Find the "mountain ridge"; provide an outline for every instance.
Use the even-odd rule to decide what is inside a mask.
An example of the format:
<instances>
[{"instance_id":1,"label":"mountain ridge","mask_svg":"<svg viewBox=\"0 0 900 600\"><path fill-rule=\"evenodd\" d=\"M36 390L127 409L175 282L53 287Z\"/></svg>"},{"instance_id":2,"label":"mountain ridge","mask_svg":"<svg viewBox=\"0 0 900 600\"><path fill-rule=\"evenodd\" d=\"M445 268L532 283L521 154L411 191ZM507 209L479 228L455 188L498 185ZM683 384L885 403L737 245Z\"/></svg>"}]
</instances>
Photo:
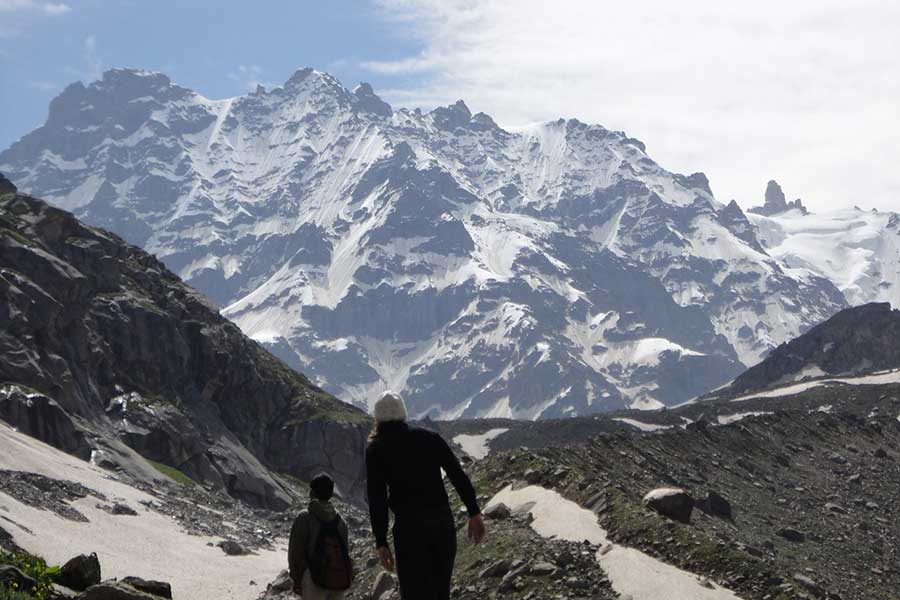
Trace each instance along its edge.
<instances>
[{"instance_id":1,"label":"mountain ridge","mask_svg":"<svg viewBox=\"0 0 900 600\"><path fill-rule=\"evenodd\" d=\"M298 370L308 372L328 390L363 406L388 387L405 393L414 415L536 418L582 414L631 406L675 404L725 382L779 344L843 308L847 302L833 283L811 271L798 276L770 257L740 206L715 201L706 176L671 174L650 159L643 144L625 134L569 118L507 131L461 102L429 112L390 108L365 84L350 92L328 74L301 68L283 86L225 100L210 100L171 83L165 76L116 71L93 85L68 88L54 103L48 123L0 154L0 166L25 190L39 192L91 222L108 227L159 256L175 272L213 298L240 327Z\"/></svg>"}]
</instances>

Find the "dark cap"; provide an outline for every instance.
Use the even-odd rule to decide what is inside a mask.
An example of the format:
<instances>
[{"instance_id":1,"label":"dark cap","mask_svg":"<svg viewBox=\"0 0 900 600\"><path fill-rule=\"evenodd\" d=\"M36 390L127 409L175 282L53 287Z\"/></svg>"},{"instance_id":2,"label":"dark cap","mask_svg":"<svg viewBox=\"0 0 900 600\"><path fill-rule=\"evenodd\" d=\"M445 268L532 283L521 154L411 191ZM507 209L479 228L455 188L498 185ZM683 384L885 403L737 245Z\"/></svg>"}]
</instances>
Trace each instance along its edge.
<instances>
[{"instance_id":1,"label":"dark cap","mask_svg":"<svg viewBox=\"0 0 900 600\"><path fill-rule=\"evenodd\" d=\"M311 497L324 501L330 500L333 494L334 488L334 483L331 477L324 473L316 475L311 481L310 484Z\"/></svg>"}]
</instances>

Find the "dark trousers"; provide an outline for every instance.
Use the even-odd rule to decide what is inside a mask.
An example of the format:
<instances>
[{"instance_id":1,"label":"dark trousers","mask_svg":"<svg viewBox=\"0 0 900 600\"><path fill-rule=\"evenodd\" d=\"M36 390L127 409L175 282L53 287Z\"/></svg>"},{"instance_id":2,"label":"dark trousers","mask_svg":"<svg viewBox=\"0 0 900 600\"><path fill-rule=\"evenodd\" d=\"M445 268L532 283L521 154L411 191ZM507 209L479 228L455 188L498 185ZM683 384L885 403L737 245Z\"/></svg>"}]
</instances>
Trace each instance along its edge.
<instances>
[{"instance_id":1,"label":"dark trousers","mask_svg":"<svg viewBox=\"0 0 900 600\"><path fill-rule=\"evenodd\" d=\"M457 547L455 524L449 508L433 511L425 511L414 514L405 514L396 517L393 529L396 564L402 600L449 600L451 583Z\"/></svg>"}]
</instances>

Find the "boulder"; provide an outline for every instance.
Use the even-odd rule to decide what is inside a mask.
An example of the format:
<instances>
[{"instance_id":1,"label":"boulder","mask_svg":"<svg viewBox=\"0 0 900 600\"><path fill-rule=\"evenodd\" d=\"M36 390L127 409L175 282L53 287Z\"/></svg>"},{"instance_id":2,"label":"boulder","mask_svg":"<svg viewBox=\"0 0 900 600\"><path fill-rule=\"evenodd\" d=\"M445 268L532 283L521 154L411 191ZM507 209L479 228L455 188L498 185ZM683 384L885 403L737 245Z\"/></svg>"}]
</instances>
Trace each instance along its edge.
<instances>
[{"instance_id":1,"label":"boulder","mask_svg":"<svg viewBox=\"0 0 900 600\"><path fill-rule=\"evenodd\" d=\"M782 528L776 532L778 536L788 541L796 543L801 543L805 541L805 534L798 530L790 528Z\"/></svg>"},{"instance_id":2,"label":"boulder","mask_svg":"<svg viewBox=\"0 0 900 600\"><path fill-rule=\"evenodd\" d=\"M485 518L493 520L505 520L511 516L511 512L508 506L502 503L497 503L487 508L483 512Z\"/></svg>"},{"instance_id":3,"label":"boulder","mask_svg":"<svg viewBox=\"0 0 900 600\"><path fill-rule=\"evenodd\" d=\"M133 576L129 576L122 579L121 582L134 588L139 591L161 598L172 600L172 592L170 583L152 580L145 580L141 578Z\"/></svg>"},{"instance_id":4,"label":"boulder","mask_svg":"<svg viewBox=\"0 0 900 600\"><path fill-rule=\"evenodd\" d=\"M81 555L74 557L64 564L55 578L56 583L68 588L78 591L83 591L101 582L101 567L96 552L89 555Z\"/></svg>"},{"instance_id":5,"label":"boulder","mask_svg":"<svg viewBox=\"0 0 900 600\"><path fill-rule=\"evenodd\" d=\"M16 567L9 565L0 565L0 586L4 586L10 588L14 588L29 593L33 591L38 585L36 581L30 577L26 575Z\"/></svg>"},{"instance_id":6,"label":"boulder","mask_svg":"<svg viewBox=\"0 0 900 600\"><path fill-rule=\"evenodd\" d=\"M695 501L685 490L678 488L659 488L651 491L646 494L643 499L644 505L661 515L680 522L689 524Z\"/></svg>"},{"instance_id":7,"label":"boulder","mask_svg":"<svg viewBox=\"0 0 900 600\"><path fill-rule=\"evenodd\" d=\"M696 507L706 514L717 517L733 521L733 512L730 503L721 495L713 491L709 491L706 497L696 501Z\"/></svg>"},{"instance_id":8,"label":"boulder","mask_svg":"<svg viewBox=\"0 0 900 600\"><path fill-rule=\"evenodd\" d=\"M9 552L22 552L22 550L15 542L14 538L11 534L1 527L0 528L0 549L5 550Z\"/></svg>"},{"instance_id":9,"label":"boulder","mask_svg":"<svg viewBox=\"0 0 900 600\"><path fill-rule=\"evenodd\" d=\"M250 553L238 542L231 540L225 540L216 544L219 549L220 547L227 556L242 556Z\"/></svg>"},{"instance_id":10,"label":"boulder","mask_svg":"<svg viewBox=\"0 0 900 600\"><path fill-rule=\"evenodd\" d=\"M527 469L524 473L523 477L528 484L535 485L539 484L543 481L544 477L542 472L536 469Z\"/></svg>"},{"instance_id":11,"label":"boulder","mask_svg":"<svg viewBox=\"0 0 900 600\"><path fill-rule=\"evenodd\" d=\"M123 582L111 581L107 581L90 587L82 594L77 598L80 600L159 600L159 597L139 590Z\"/></svg>"},{"instance_id":12,"label":"boulder","mask_svg":"<svg viewBox=\"0 0 900 600\"><path fill-rule=\"evenodd\" d=\"M138 513L132 508L126 504L120 503L114 503L112 507L110 512L114 515L137 516Z\"/></svg>"}]
</instances>

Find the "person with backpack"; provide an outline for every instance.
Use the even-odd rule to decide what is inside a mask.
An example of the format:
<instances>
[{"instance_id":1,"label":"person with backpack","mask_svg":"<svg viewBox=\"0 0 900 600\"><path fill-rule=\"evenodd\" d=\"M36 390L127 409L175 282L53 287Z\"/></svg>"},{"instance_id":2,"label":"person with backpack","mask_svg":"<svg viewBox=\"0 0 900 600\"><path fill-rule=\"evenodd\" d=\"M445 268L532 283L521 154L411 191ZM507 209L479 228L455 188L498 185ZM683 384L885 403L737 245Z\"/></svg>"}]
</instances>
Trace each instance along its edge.
<instances>
[{"instance_id":1,"label":"person with backpack","mask_svg":"<svg viewBox=\"0 0 900 600\"><path fill-rule=\"evenodd\" d=\"M402 600L448 600L457 547L455 522L442 474L444 472L465 504L468 515L468 538L479 544L485 535L485 528L473 486L450 447L439 434L407 425L405 404L397 394L385 393L374 405L375 424L369 439L366 454L368 504L378 558L385 569L394 571L395 558L388 543L389 510L394 514L393 537L400 591Z\"/></svg>"},{"instance_id":2,"label":"person with backpack","mask_svg":"<svg viewBox=\"0 0 900 600\"><path fill-rule=\"evenodd\" d=\"M310 502L307 508L296 517L291 530L288 553L289 568L294 593L299 594L303 600L343 600L346 591L352 585L353 569L349 553L349 538L347 525L330 501L334 490L334 481L326 474L319 474L310 481Z\"/></svg>"}]
</instances>

